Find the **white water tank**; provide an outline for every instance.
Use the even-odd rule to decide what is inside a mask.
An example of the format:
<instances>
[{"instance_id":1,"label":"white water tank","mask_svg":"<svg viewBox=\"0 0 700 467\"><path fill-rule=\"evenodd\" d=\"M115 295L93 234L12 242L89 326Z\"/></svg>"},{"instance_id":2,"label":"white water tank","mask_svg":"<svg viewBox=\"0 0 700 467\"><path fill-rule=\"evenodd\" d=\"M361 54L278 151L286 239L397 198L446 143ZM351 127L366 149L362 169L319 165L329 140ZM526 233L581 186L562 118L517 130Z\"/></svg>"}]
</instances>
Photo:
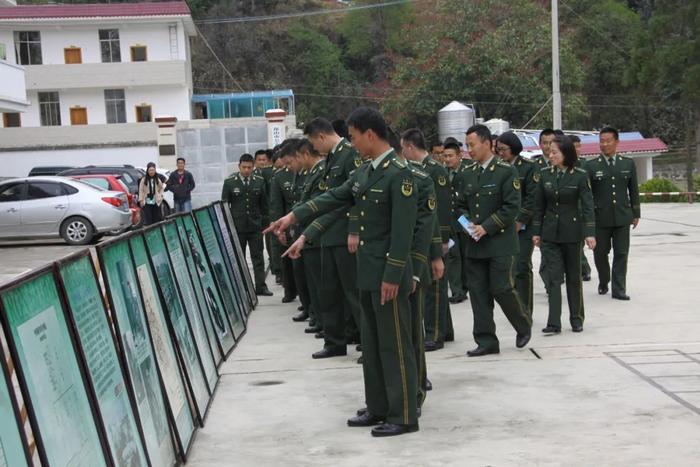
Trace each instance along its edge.
<instances>
[{"instance_id":1,"label":"white water tank","mask_svg":"<svg viewBox=\"0 0 700 467\"><path fill-rule=\"evenodd\" d=\"M500 135L510 130L510 126L509 122L501 119L494 118L489 120L484 123L489 129L493 135Z\"/></svg>"},{"instance_id":2,"label":"white water tank","mask_svg":"<svg viewBox=\"0 0 700 467\"><path fill-rule=\"evenodd\" d=\"M468 128L475 124L475 113L473 107L461 103L457 101L453 101L438 111L438 131L440 140L443 141L448 137L453 137L462 143L465 139L465 134Z\"/></svg>"}]
</instances>

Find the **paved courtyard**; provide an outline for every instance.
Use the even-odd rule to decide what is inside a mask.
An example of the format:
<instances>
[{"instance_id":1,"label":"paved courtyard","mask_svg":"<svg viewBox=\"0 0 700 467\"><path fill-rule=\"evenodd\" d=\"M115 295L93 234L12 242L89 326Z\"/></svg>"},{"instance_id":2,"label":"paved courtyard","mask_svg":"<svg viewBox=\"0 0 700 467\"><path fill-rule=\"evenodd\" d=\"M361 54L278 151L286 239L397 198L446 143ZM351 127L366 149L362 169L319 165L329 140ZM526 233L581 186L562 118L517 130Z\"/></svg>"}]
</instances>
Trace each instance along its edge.
<instances>
[{"instance_id":1,"label":"paved courtyard","mask_svg":"<svg viewBox=\"0 0 700 467\"><path fill-rule=\"evenodd\" d=\"M348 428L344 421L363 405L361 367L355 363L358 355L351 346L347 357L313 361L310 356L322 343L303 333L304 325L290 321L298 303L281 305L281 289L274 287L275 297L265 298L251 316L248 332L227 362L220 367L221 379L204 428L199 430L187 466L270 465L495 466L550 465L689 466L700 465L700 307L697 299L700 286L700 205L660 204L644 205L641 225L633 232L628 281L629 303L596 294L597 278L585 284L586 321L583 334L574 334L566 327L560 335L545 338L539 331L546 323L546 296L540 281L536 278L534 336L527 350L514 348L515 333L497 307L496 314L502 354L474 359L463 355L472 346L470 302L452 306L457 340L428 355L428 371L434 387L425 404L419 432L390 439L373 439L366 428ZM0 247L0 280L73 250L67 246ZM536 250L535 269L540 259Z\"/></svg>"}]
</instances>

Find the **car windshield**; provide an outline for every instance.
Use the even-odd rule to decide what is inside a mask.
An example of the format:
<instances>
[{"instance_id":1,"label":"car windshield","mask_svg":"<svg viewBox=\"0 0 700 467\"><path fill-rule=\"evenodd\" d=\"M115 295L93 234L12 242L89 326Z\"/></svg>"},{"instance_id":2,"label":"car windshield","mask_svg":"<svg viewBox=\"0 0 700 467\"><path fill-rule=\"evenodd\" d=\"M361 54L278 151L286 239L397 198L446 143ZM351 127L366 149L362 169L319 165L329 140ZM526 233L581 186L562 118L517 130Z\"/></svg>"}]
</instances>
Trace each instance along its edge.
<instances>
[{"instance_id":1,"label":"car windshield","mask_svg":"<svg viewBox=\"0 0 700 467\"><path fill-rule=\"evenodd\" d=\"M71 179L71 183L75 183L80 185L79 188L88 188L99 191L107 191L107 190L92 184L86 181L81 180L77 179Z\"/></svg>"},{"instance_id":2,"label":"car windshield","mask_svg":"<svg viewBox=\"0 0 700 467\"><path fill-rule=\"evenodd\" d=\"M117 181L120 185L123 188L124 192L129 192L128 186L119 178Z\"/></svg>"}]
</instances>

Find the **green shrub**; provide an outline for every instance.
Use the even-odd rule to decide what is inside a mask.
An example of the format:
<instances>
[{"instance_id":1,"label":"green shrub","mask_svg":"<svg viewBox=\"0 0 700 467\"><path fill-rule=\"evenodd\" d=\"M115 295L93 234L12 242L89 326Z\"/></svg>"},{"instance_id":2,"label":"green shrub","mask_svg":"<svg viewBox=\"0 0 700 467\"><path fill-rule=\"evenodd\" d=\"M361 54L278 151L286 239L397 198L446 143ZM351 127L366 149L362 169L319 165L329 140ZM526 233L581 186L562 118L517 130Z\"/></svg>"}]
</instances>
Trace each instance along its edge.
<instances>
[{"instance_id":1,"label":"green shrub","mask_svg":"<svg viewBox=\"0 0 700 467\"><path fill-rule=\"evenodd\" d=\"M639 189L640 193L667 192L676 192L683 191L676 186L671 180L664 178L659 178L655 177L655 178L650 179L640 185ZM670 195L654 196L644 196L643 193L640 197L641 203L660 202L679 202L686 201L688 197L675 195L671 196Z\"/></svg>"}]
</instances>

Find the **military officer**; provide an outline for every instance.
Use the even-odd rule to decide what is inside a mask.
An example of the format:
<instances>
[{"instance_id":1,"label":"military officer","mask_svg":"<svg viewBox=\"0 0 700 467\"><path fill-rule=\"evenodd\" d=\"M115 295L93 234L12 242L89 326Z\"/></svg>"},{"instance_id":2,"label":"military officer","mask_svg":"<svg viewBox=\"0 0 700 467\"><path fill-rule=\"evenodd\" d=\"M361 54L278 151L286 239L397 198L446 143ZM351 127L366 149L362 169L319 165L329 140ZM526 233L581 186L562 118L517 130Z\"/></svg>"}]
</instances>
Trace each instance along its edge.
<instances>
[{"instance_id":1,"label":"military officer","mask_svg":"<svg viewBox=\"0 0 700 467\"><path fill-rule=\"evenodd\" d=\"M598 293L602 295L607 293L611 276L608 256L612 245L613 253L612 278L612 298L620 300L630 300L629 296L626 292L626 276L630 237L630 224L636 229L641 216L639 193L635 163L631 159L617 155L617 148L619 141L619 133L615 128L607 127L601 130L599 136L601 156L586 162L585 166L591 181L595 207L596 237L596 248L594 252L595 264L599 279Z\"/></svg>"},{"instance_id":2,"label":"military officer","mask_svg":"<svg viewBox=\"0 0 700 467\"><path fill-rule=\"evenodd\" d=\"M562 304L561 285L565 280L572 332L579 332L583 331L584 309L582 290L581 253L581 244L584 239L589 248L594 249L596 245L594 236L595 224L591 187L586 171L576 166L577 156L572 140L566 136L556 136L552 144L550 156L551 167L540 170L541 179L536 194L535 211L532 224L533 232L532 243L540 248L548 266L549 313L546 327L542 331L548 334L556 334L561 332L561 308Z\"/></svg>"},{"instance_id":3,"label":"military officer","mask_svg":"<svg viewBox=\"0 0 700 467\"><path fill-rule=\"evenodd\" d=\"M452 199L447 171L428 154L423 133L418 129L409 129L402 134L401 143L403 156L407 159L421 171L429 175L433 183L436 204L435 211L439 228L438 235L431 240L438 245L443 257L447 254L451 230L451 213ZM425 351L433 351L443 348L448 337L454 340L454 329L451 336L446 336L448 319L450 312L447 290L447 278L443 275L440 279L422 284L423 288L421 292L425 295L424 312L426 341L425 346Z\"/></svg>"},{"instance_id":4,"label":"military officer","mask_svg":"<svg viewBox=\"0 0 700 467\"><path fill-rule=\"evenodd\" d=\"M517 169L495 158L491 150L490 131L486 126L477 124L467 130L467 141L471 157L476 163L459 173L456 216L465 215L468 219L470 233L467 237L466 259L470 292L470 299L474 316L474 327L473 332L477 347L467 352L470 357L499 353L500 349L493 319L493 304L495 299L517 333L516 346L521 349L529 342L531 335L531 320L514 286L513 272L518 251L518 241L515 223L520 207L520 184Z\"/></svg>"},{"instance_id":5,"label":"military officer","mask_svg":"<svg viewBox=\"0 0 700 467\"><path fill-rule=\"evenodd\" d=\"M298 141L294 139L289 139L284 141L279 149L273 156L273 163L276 167L270 182L270 214L271 220L276 220L292 210L294 202L294 183L295 173L285 165L283 156L291 152L295 152ZM276 238L272 238L273 254L274 260L279 262L284 295L281 303L288 303L293 301L297 295L296 285L294 281L292 260L288 258L281 259L282 249L280 243Z\"/></svg>"},{"instance_id":6,"label":"military officer","mask_svg":"<svg viewBox=\"0 0 700 467\"><path fill-rule=\"evenodd\" d=\"M575 135L568 135L572 141L574 145L576 151L577 157L577 162L576 166L580 168L584 168L585 160L581 154L581 140L579 136ZM591 268L583 250L586 245L582 245L581 263L582 273L582 280L587 282L591 280Z\"/></svg>"},{"instance_id":7,"label":"military officer","mask_svg":"<svg viewBox=\"0 0 700 467\"><path fill-rule=\"evenodd\" d=\"M356 257L348 242L350 214L348 208L342 208L339 212L329 214L314 225L323 225L327 228L322 232L321 243L321 273L324 280L319 284L315 284L319 289L319 302L323 315L324 332L326 341L325 352L343 354L340 348L349 342L359 340L360 306L357 291L357 278ZM322 118L315 118L304 127L304 134L312 144L317 152L328 155L322 172L323 182L318 185L322 191L342 185L350 175L362 162L360 156L348 141L337 134L329 121ZM322 192L314 192L315 196Z\"/></svg>"},{"instance_id":8,"label":"military officer","mask_svg":"<svg viewBox=\"0 0 700 467\"><path fill-rule=\"evenodd\" d=\"M398 158L387 141L387 127L383 118L377 111L360 107L349 116L348 124L353 143L358 151L373 160L362 165L347 182L296 208L291 213L272 225L270 229L279 233L296 220L306 220L354 203L359 216L360 241L358 251L358 279L362 308L362 323L363 369L367 410L347 421L350 426L373 426L372 436L394 436L418 430L417 407L417 371L411 333L411 314L409 302L413 275L410 255L417 208L413 177L405 162ZM300 238L287 252L292 255L298 254L304 245Z\"/></svg>"},{"instance_id":9,"label":"military officer","mask_svg":"<svg viewBox=\"0 0 700 467\"><path fill-rule=\"evenodd\" d=\"M250 247L255 279L256 294L266 296L273 295L265 283L265 272L263 252L263 243L261 231L263 227L269 224L269 211L264 179L253 174L253 156L249 154L243 154L239 161L239 173L233 175L225 180L222 191L221 199L229 206L244 254L248 244Z\"/></svg>"},{"instance_id":10,"label":"military officer","mask_svg":"<svg viewBox=\"0 0 700 467\"><path fill-rule=\"evenodd\" d=\"M506 132L498 137L496 149L499 156L502 160L516 168L521 189L521 206L516 218L516 231L518 232L519 250L515 276L516 289L531 319L533 314L533 286L532 257L534 246L532 240L532 217L534 210L536 188L540 177L539 170L536 164L521 156L522 144L517 136L512 132Z\"/></svg>"},{"instance_id":11,"label":"military officer","mask_svg":"<svg viewBox=\"0 0 700 467\"><path fill-rule=\"evenodd\" d=\"M464 247L462 243L467 241L454 217L451 220L451 229L450 236L454 243L446 255L446 266L449 285L452 291L452 296L449 300L450 303L459 303L465 301L468 290L467 280L462 262ZM443 156L448 174L448 178L453 194L455 189L454 183L460 178L456 176L468 163L461 157L461 149L459 145L456 141L447 141L444 147ZM452 200L452 209L454 212L454 200Z\"/></svg>"},{"instance_id":12,"label":"military officer","mask_svg":"<svg viewBox=\"0 0 700 467\"><path fill-rule=\"evenodd\" d=\"M269 150L265 149L260 149L255 152L254 159L254 174L264 179L265 192L269 201L270 195L271 180L274 174L274 168ZM265 237L265 248L268 254L268 260L271 272L276 278L276 283L281 283L280 278L280 267L279 260L274 258L270 235Z\"/></svg>"}]
</instances>

